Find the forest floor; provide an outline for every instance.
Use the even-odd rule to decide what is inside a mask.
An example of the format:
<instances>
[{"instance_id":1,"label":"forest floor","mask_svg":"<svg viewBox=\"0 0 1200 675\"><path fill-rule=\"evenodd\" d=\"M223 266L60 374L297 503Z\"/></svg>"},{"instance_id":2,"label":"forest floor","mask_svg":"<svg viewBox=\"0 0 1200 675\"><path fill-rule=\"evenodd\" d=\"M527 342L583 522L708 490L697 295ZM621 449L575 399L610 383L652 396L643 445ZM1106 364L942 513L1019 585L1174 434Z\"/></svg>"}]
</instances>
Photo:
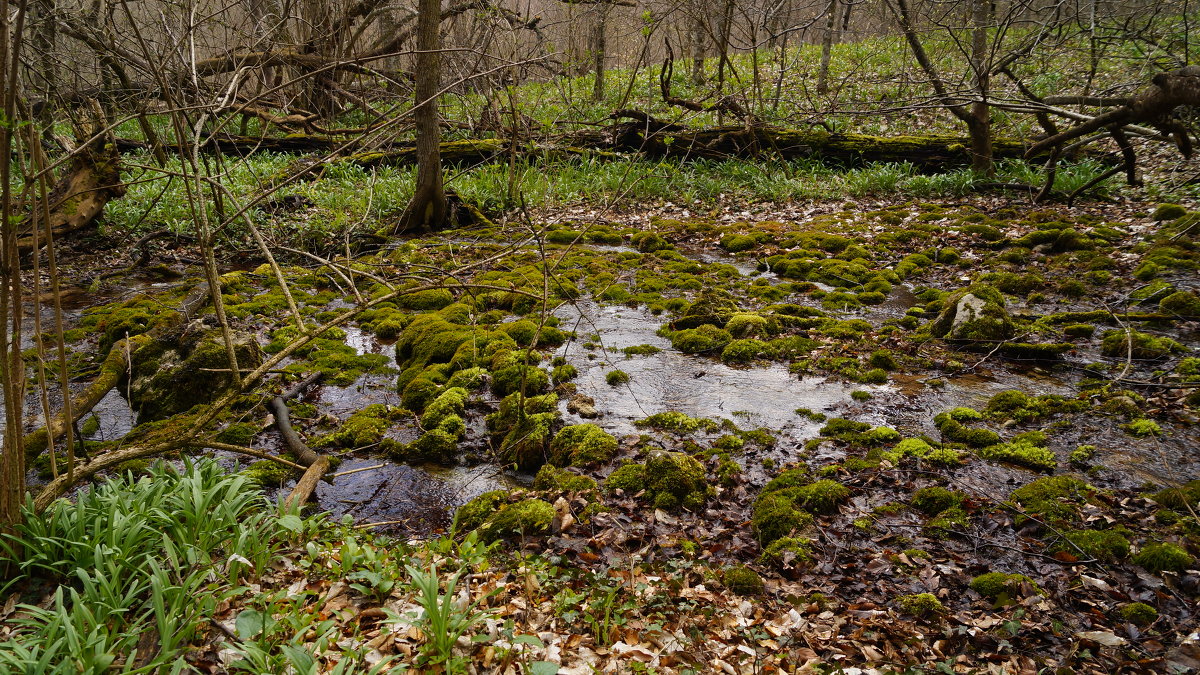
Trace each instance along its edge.
<instances>
[{"instance_id":1,"label":"forest floor","mask_svg":"<svg viewBox=\"0 0 1200 675\"><path fill-rule=\"evenodd\" d=\"M347 259L283 269L300 313L311 326L400 289L281 362L277 391L295 376L320 370L326 379L290 405L293 422L310 445L339 459L335 476L318 486L314 508L331 516L313 542L292 545L217 610L187 657L201 671L249 670L246 643L305 645L321 673L352 652L367 665L456 664L469 672L1167 672L1200 668L1200 486L1199 419L1200 213L1142 205L1030 206L995 197L932 203L868 200L726 208L668 204L649 209L558 208L532 212L522 221L411 238ZM155 265L93 280L71 312L72 367L81 382L116 338L148 329L196 283L187 248L162 247ZM297 335L285 297L270 270L255 262L222 276L224 305L234 327L269 357ZM164 396L147 381L170 361L161 352L134 358L133 377L98 406L89 441L120 443ZM259 405L267 389L234 407L214 432L216 440L282 454L282 443ZM440 652L414 570L440 561L446 613L461 619L461 640ZM270 493L286 494L297 475L260 461L245 470ZM167 384L199 390L212 372L199 370ZM307 618L267 631L260 616ZM160 418L202 401L188 397ZM302 205L273 219L304 218Z\"/></svg>"}]
</instances>

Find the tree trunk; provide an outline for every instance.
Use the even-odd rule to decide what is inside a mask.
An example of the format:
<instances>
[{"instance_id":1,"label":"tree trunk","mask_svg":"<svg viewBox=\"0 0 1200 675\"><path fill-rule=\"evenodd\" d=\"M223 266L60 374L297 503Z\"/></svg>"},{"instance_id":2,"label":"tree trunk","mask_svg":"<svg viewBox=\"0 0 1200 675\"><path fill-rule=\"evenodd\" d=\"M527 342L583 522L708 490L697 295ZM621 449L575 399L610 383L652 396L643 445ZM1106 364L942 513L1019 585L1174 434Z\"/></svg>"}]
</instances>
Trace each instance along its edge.
<instances>
[{"instance_id":1,"label":"tree trunk","mask_svg":"<svg viewBox=\"0 0 1200 675\"><path fill-rule=\"evenodd\" d=\"M596 14L592 27L589 48L594 64L594 85L592 99L598 102L603 100L605 91L605 66L607 39L608 3L602 3L595 7Z\"/></svg>"},{"instance_id":2,"label":"tree trunk","mask_svg":"<svg viewBox=\"0 0 1200 675\"><path fill-rule=\"evenodd\" d=\"M691 79L694 85L702 85L705 81L704 61L706 50L706 24L702 15L697 8L697 13L689 19L689 41L692 63Z\"/></svg>"},{"instance_id":3,"label":"tree trunk","mask_svg":"<svg viewBox=\"0 0 1200 675\"><path fill-rule=\"evenodd\" d=\"M402 216L397 229L401 231L432 231L446 226L448 211L441 170L440 151L440 129L438 119L438 93L440 85L440 0L419 0L418 10L415 103L416 149L418 169L413 198Z\"/></svg>"},{"instance_id":4,"label":"tree trunk","mask_svg":"<svg viewBox=\"0 0 1200 675\"><path fill-rule=\"evenodd\" d=\"M837 17L839 5L838 0L829 0L826 12L826 29L822 41L822 50L817 83L817 93L822 94L828 93L828 78L832 47L837 26Z\"/></svg>"},{"instance_id":5,"label":"tree trunk","mask_svg":"<svg viewBox=\"0 0 1200 675\"><path fill-rule=\"evenodd\" d=\"M991 13L991 0L974 0L972 7L972 47L971 62L975 90L979 100L972 104L967 122L968 130L972 140L972 170L979 174L990 176L995 174L992 153L990 106L988 102L990 90L990 62L988 56L988 29Z\"/></svg>"}]
</instances>

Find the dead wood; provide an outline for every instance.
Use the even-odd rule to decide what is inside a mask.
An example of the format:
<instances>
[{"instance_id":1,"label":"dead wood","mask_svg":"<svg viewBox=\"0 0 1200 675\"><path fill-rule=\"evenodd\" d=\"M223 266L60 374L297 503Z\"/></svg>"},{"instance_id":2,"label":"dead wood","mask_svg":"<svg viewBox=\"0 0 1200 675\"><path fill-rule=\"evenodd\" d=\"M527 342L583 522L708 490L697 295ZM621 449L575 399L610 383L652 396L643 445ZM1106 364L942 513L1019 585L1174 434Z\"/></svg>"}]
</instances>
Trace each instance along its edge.
<instances>
[{"instance_id":1,"label":"dead wood","mask_svg":"<svg viewBox=\"0 0 1200 675\"><path fill-rule=\"evenodd\" d=\"M328 457L317 453L307 446L291 425L286 400L295 397L311 386L317 383L322 377L324 373L316 372L303 379L290 389L275 397L269 402L269 408L275 417L275 424L288 449L295 455L299 463L308 468L283 502L288 506L302 504L308 501L320 480L329 469L330 462Z\"/></svg>"}]
</instances>

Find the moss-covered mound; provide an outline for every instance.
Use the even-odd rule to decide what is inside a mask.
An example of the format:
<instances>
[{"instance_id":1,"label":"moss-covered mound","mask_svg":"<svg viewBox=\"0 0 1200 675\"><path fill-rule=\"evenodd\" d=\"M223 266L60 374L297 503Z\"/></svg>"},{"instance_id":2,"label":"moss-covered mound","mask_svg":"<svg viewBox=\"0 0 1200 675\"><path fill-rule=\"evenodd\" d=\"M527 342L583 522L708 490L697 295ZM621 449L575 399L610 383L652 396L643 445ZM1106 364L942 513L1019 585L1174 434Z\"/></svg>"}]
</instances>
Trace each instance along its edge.
<instances>
[{"instance_id":1,"label":"moss-covered mound","mask_svg":"<svg viewBox=\"0 0 1200 675\"><path fill-rule=\"evenodd\" d=\"M199 404L211 402L232 383L228 354L221 331L208 329L198 320L188 327L175 343L155 339L135 351L132 356L131 376L127 389L131 406L138 414L139 422L161 420ZM233 332L233 345L239 368L246 369L261 366L263 354L254 335Z\"/></svg>"}]
</instances>

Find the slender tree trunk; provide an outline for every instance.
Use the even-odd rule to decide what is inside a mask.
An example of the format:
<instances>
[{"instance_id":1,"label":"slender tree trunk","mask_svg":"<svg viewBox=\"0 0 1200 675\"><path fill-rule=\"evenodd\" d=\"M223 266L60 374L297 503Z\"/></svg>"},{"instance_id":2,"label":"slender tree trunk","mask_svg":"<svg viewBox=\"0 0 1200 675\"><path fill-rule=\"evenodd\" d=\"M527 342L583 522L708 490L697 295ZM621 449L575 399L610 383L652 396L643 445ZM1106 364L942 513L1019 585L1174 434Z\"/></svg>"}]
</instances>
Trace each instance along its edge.
<instances>
[{"instance_id":1,"label":"slender tree trunk","mask_svg":"<svg viewBox=\"0 0 1200 675\"><path fill-rule=\"evenodd\" d=\"M972 169L977 173L990 176L994 174L989 97L990 89L990 66L988 56L988 26L991 14L991 0L974 0L972 7L972 52L971 56L974 84L978 100L971 105L970 116L967 124L972 143Z\"/></svg>"},{"instance_id":2,"label":"slender tree trunk","mask_svg":"<svg viewBox=\"0 0 1200 675\"><path fill-rule=\"evenodd\" d=\"M828 93L828 77L834 36L837 29L838 0L829 0L826 10L826 29L822 41L822 50L818 76L817 91L820 95Z\"/></svg>"},{"instance_id":3,"label":"slender tree trunk","mask_svg":"<svg viewBox=\"0 0 1200 675\"><path fill-rule=\"evenodd\" d=\"M57 96L57 88L58 80L54 49L56 43L55 8L55 0L37 0L30 6L31 24L31 41L35 58L31 82L33 89L44 102L34 111L36 119L42 129L43 137L49 140L52 136L53 109Z\"/></svg>"},{"instance_id":4,"label":"slender tree trunk","mask_svg":"<svg viewBox=\"0 0 1200 675\"><path fill-rule=\"evenodd\" d=\"M8 123L0 124L0 388L3 394L5 431L0 449L0 532L9 532L20 520L25 488L25 473L23 440L24 404L26 380L25 367L20 348L23 290L17 244L19 213L12 190L12 169L13 151L16 147L18 80L22 32L25 15L25 2L19 0L15 11L8 0L0 0L0 74L9 84L4 88L2 110Z\"/></svg>"},{"instance_id":5,"label":"slender tree trunk","mask_svg":"<svg viewBox=\"0 0 1200 675\"><path fill-rule=\"evenodd\" d=\"M589 51L592 57L594 65L594 85L592 99L597 102L603 100L605 91L605 65L607 46L607 27L609 7L607 3L601 3L596 6L596 15L592 25L592 31L590 37Z\"/></svg>"},{"instance_id":6,"label":"slender tree trunk","mask_svg":"<svg viewBox=\"0 0 1200 675\"><path fill-rule=\"evenodd\" d=\"M415 97L416 150L418 166L416 183L413 198L402 216L398 227L400 231L429 231L445 227L448 215L447 203L444 191L440 157L440 133L437 101L440 84L440 0L420 0L418 7Z\"/></svg>"},{"instance_id":7,"label":"slender tree trunk","mask_svg":"<svg viewBox=\"0 0 1200 675\"><path fill-rule=\"evenodd\" d=\"M705 81L704 59L706 54L706 25L702 14L696 9L696 14L689 18L689 44L691 53L692 65L691 77L694 85L702 85Z\"/></svg>"}]
</instances>

